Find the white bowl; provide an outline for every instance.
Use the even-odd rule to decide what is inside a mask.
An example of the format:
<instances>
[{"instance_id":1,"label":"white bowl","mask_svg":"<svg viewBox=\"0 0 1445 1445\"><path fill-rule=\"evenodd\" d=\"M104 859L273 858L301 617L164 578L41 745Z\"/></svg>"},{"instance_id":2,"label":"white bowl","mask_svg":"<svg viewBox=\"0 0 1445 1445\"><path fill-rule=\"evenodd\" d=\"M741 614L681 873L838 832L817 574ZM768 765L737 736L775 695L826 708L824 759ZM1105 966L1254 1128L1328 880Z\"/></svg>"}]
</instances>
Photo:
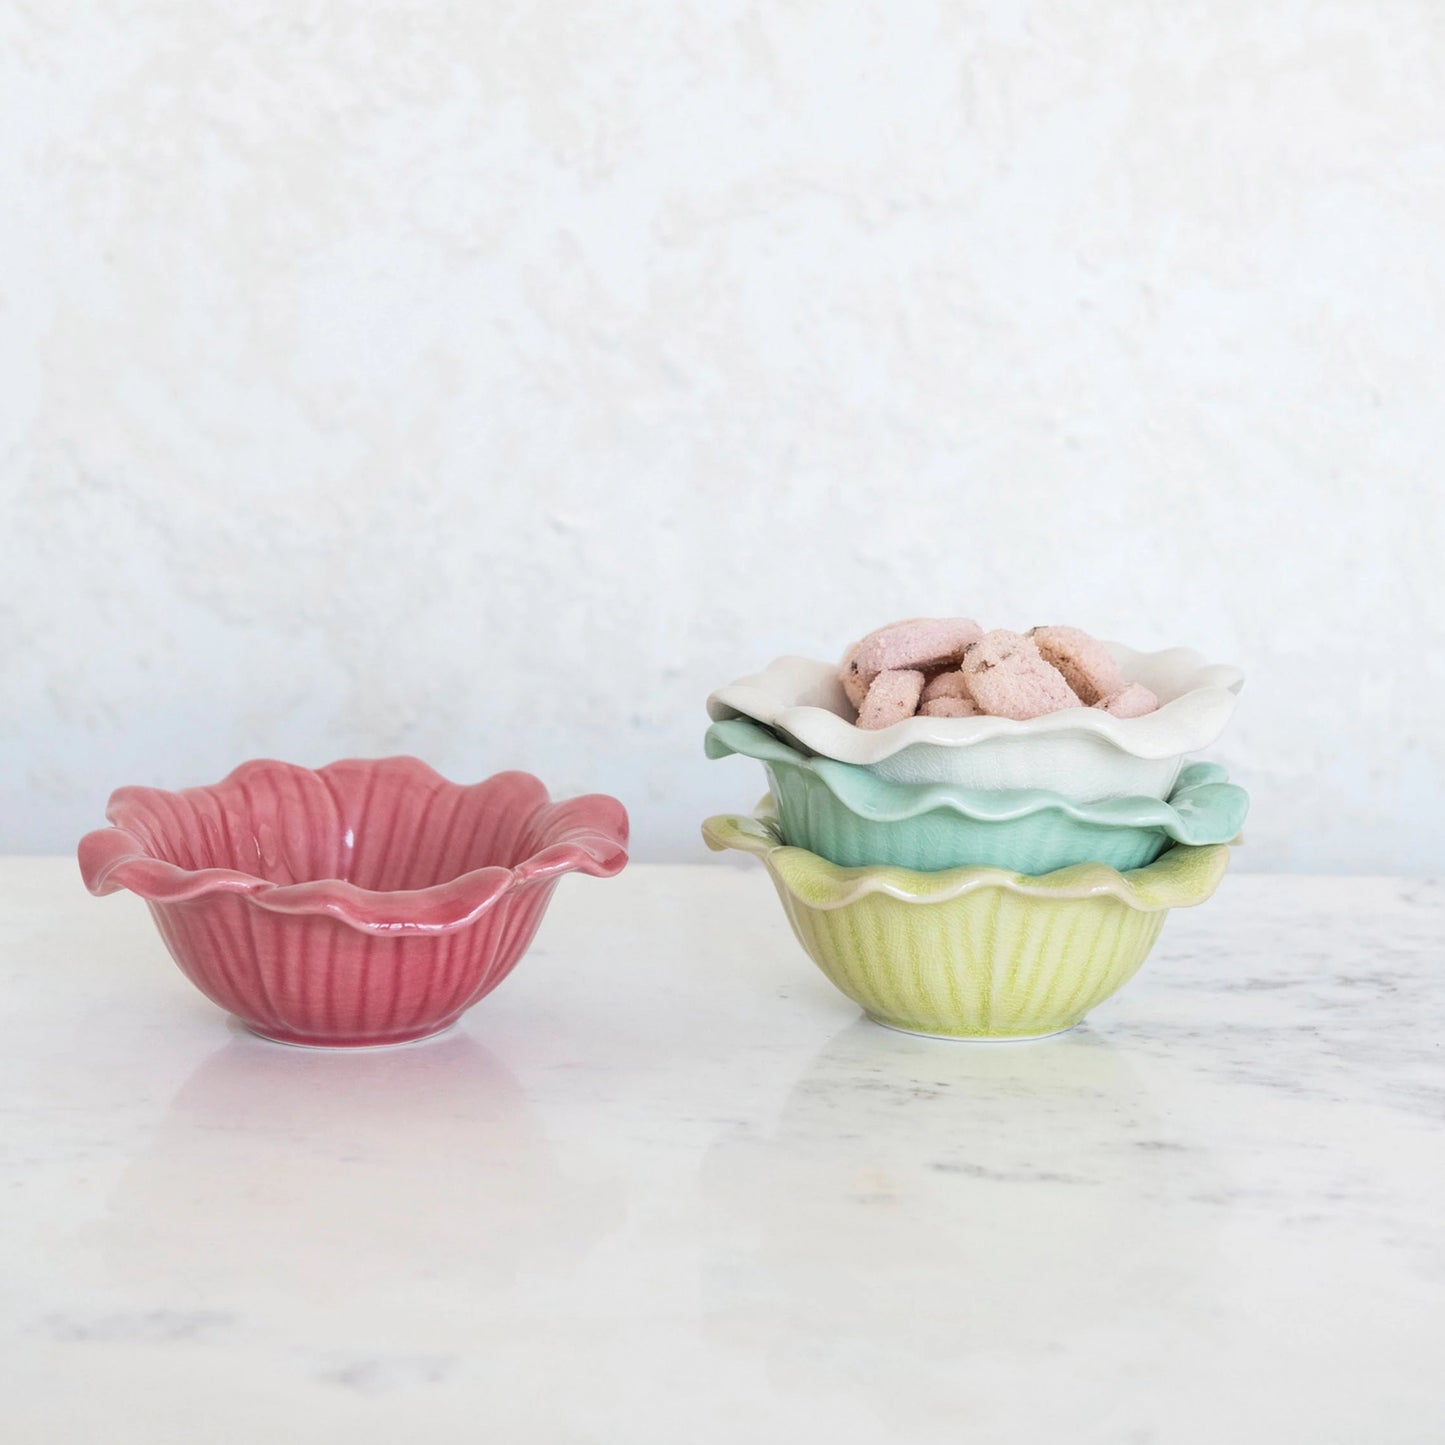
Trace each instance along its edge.
<instances>
[{"instance_id":1,"label":"white bowl","mask_svg":"<svg viewBox=\"0 0 1445 1445\"><path fill-rule=\"evenodd\" d=\"M795 656L778 658L763 671L719 688L708 699L708 713L716 721L744 715L778 732L807 752L862 766L887 779L912 783L949 783L980 789L1044 788L1084 801L1124 796L1167 797L1187 755L1214 744L1232 714L1244 674L1235 666L1209 663L1188 647L1147 653L1107 642L1128 681L1140 682L1160 697L1160 709L1143 717L1121 719L1092 708L1071 708L1024 721L988 716L964 718L915 717L875 731L857 728L834 664Z\"/></svg>"}]
</instances>

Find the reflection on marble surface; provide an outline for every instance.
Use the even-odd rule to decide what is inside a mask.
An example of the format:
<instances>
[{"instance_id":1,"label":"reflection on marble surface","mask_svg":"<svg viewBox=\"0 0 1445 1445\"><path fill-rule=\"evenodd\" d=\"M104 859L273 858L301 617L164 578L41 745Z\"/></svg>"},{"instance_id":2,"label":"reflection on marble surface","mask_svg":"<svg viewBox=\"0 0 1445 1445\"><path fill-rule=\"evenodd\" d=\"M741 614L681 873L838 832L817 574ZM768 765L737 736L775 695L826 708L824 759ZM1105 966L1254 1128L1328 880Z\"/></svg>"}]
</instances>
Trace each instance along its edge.
<instances>
[{"instance_id":1,"label":"reflection on marble surface","mask_svg":"<svg viewBox=\"0 0 1445 1445\"><path fill-rule=\"evenodd\" d=\"M567 1269L569 1254L583 1251L605 1214L566 1190L537 1114L514 1076L475 1039L459 1029L417 1047L335 1054L277 1046L248 1036L237 1026L236 1036L204 1060L176 1093L144 1149L124 1170L111 1194L106 1218L65 1245L113 1262L124 1275L141 1282L167 1270L203 1271L215 1264L219 1243L229 1257L251 1260L257 1272L296 1293L383 1292L405 1288L417 1278L442 1277L463 1258L477 1288L503 1290L533 1266ZM438 1198L452 1199L455 1209L417 1207Z\"/></svg>"},{"instance_id":2,"label":"reflection on marble surface","mask_svg":"<svg viewBox=\"0 0 1445 1445\"><path fill-rule=\"evenodd\" d=\"M862 1019L839 1032L808 1064L769 1129L739 1126L711 1149L702 1172L712 1245L704 1304L711 1336L729 1348L766 1351L770 1379L778 1390L841 1393L908 1439L925 1439L941 1418L964 1418L977 1409L977 1383L961 1365L993 1350L1059 1354L1072 1336L1096 1330L1140 1328L1211 1266L1222 1221L1195 1199L1220 1187L1210 1151L1179 1143L1164 1116L1170 1083L1165 1069L1083 1028L1036 1045L939 1046L927 1040L894 1041ZM820 1337L831 1341L826 1358L815 1347Z\"/></svg>"},{"instance_id":3,"label":"reflection on marble surface","mask_svg":"<svg viewBox=\"0 0 1445 1445\"><path fill-rule=\"evenodd\" d=\"M1034 1044L960 1044L908 1037L869 1025L813 971L757 877L725 868L640 868L557 899L528 963L449 1036L406 1049L341 1055L293 1050L234 1032L174 973L139 903L90 908L69 863L15 859L0 866L0 1360L7 1441L269 1445L495 1438L513 1445L728 1445L826 1439L830 1445L1033 1445L1058 1438L1090 1445L1421 1445L1443 1439L1445 1060L1445 887L1378 880L1231 878L1209 907L1176 914L1142 974L1077 1031Z\"/></svg>"}]
</instances>

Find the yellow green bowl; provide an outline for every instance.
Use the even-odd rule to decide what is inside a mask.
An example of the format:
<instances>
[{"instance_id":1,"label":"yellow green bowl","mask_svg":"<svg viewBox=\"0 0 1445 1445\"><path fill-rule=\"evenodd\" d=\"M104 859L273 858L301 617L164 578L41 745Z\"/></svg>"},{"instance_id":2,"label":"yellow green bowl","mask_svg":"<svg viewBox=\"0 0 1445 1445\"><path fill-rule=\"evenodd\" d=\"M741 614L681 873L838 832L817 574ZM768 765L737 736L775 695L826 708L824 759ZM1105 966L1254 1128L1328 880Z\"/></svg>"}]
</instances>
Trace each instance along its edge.
<instances>
[{"instance_id":1,"label":"yellow green bowl","mask_svg":"<svg viewBox=\"0 0 1445 1445\"><path fill-rule=\"evenodd\" d=\"M878 1023L912 1033L959 1039L1028 1039L1071 1028L1131 979L1147 956L1170 908L1198 905L1213 893L1228 866L1229 847L1175 845L1149 866L1123 873L1099 863L1083 863L1033 877L977 865L927 873L890 866L842 868L806 850L783 845L772 819L721 815L703 824L703 838L713 850L738 849L764 861L798 940L828 979Z\"/></svg>"}]
</instances>

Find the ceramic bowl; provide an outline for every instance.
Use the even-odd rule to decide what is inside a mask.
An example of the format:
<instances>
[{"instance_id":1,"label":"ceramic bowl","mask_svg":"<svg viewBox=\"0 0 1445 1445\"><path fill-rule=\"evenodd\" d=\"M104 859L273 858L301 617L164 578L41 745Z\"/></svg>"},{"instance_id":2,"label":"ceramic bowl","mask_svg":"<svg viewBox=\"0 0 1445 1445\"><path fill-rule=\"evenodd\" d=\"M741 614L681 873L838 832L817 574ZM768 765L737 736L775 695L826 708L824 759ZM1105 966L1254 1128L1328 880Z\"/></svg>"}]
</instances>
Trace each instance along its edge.
<instances>
[{"instance_id":1,"label":"ceramic bowl","mask_svg":"<svg viewBox=\"0 0 1445 1445\"><path fill-rule=\"evenodd\" d=\"M273 760L244 763L218 785L173 793L151 788L123 788L112 794L106 814L113 827L88 834L78 847L85 885L98 896L127 888L145 899L171 955L199 990L262 1036L297 1045L348 1047L402 1043L442 1031L504 979L527 949L560 876L572 871L610 877L624 866L629 823L621 803L600 794L552 804L543 783L525 772L504 772L472 786L454 785L415 758L340 761L313 772Z\"/></svg>"},{"instance_id":2,"label":"ceramic bowl","mask_svg":"<svg viewBox=\"0 0 1445 1445\"><path fill-rule=\"evenodd\" d=\"M1145 797L1079 802L1046 790L981 791L948 784L901 784L854 765L803 754L758 724L742 718L711 724L704 739L708 757L739 754L762 762L769 777L782 840L844 867L890 864L923 872L979 864L1027 874L1043 874L1083 861L1098 861L1121 871L1147 866L1174 842L1198 845L1225 843L1237 837L1248 809L1248 794L1226 781L1225 769L1207 762L1185 766L1168 801Z\"/></svg>"},{"instance_id":3,"label":"ceramic bowl","mask_svg":"<svg viewBox=\"0 0 1445 1445\"><path fill-rule=\"evenodd\" d=\"M719 815L703 825L704 839L713 850L738 849L763 859L798 940L829 980L877 1022L906 1032L950 1038L1021 1039L1042 1037L1070 1028L1132 978L1153 945L1169 909L1200 904L1212 894L1228 865L1228 846L1174 846L1147 868L1125 873L1091 862L1033 877L990 868L969 867L929 873L890 867L843 869L804 849L785 846L768 820Z\"/></svg>"},{"instance_id":4,"label":"ceramic bowl","mask_svg":"<svg viewBox=\"0 0 1445 1445\"><path fill-rule=\"evenodd\" d=\"M910 783L949 783L982 790L1044 789L1082 800L1135 796L1168 797L1186 755L1214 743L1233 712L1244 675L1232 666L1208 663L1187 647L1146 654L1117 643L1107 643L1129 681L1142 682L1161 699L1160 709L1141 718L1117 718L1093 708L1072 708L1024 721L986 716L959 719L915 717L876 731L857 728L834 664L800 657L780 657L761 673L740 679L710 695L707 710L714 721L746 716L785 736L805 752L868 768L884 778Z\"/></svg>"}]
</instances>

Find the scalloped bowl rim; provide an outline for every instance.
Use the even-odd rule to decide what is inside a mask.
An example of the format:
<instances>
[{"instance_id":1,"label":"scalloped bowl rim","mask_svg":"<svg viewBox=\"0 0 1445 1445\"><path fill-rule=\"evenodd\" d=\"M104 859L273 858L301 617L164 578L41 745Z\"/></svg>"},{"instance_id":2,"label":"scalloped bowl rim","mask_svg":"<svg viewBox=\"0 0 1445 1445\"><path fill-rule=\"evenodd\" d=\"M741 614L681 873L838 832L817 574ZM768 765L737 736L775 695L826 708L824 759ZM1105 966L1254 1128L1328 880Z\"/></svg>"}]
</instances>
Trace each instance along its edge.
<instances>
[{"instance_id":1,"label":"scalloped bowl rim","mask_svg":"<svg viewBox=\"0 0 1445 1445\"><path fill-rule=\"evenodd\" d=\"M1249 801L1244 789L1230 782L1221 764L1200 761L1185 766L1167 800L1141 795L1083 801L1045 788L991 790L944 782L908 783L886 778L828 757L804 754L748 717L711 723L704 738L708 757L745 756L769 766L793 767L814 776L842 806L862 820L877 823L900 823L934 812L948 812L978 822L1013 822L1041 812L1057 812L1074 822L1098 827L1156 829L1181 843L1240 808L1241 817L1226 830L1233 836L1242 825ZM859 796L871 793L890 799L885 805ZM1177 806L1182 801L1193 805L1187 814ZM739 735L740 747L729 741L729 735Z\"/></svg>"},{"instance_id":2,"label":"scalloped bowl rim","mask_svg":"<svg viewBox=\"0 0 1445 1445\"><path fill-rule=\"evenodd\" d=\"M783 844L772 817L723 814L708 819L703 825L703 838L711 850L737 849L762 859L772 875L799 904L816 910L843 908L870 895L881 894L905 903L936 905L989 889L1001 889L1020 896L1057 901L1111 898L1138 912L1158 912L1201 904L1211 896L1228 867L1229 845L1173 845L1151 864L1122 873L1104 863L1083 862L1042 875L1025 875L978 864L927 873L890 864L843 868L808 850ZM818 891L801 892L795 880L801 875Z\"/></svg>"},{"instance_id":3,"label":"scalloped bowl rim","mask_svg":"<svg viewBox=\"0 0 1445 1445\"><path fill-rule=\"evenodd\" d=\"M515 888L575 871L598 877L613 877L627 862L629 827L624 805L606 794L590 794L554 803L541 779L518 769L500 772L473 784L456 784L416 757L402 755L377 759L341 759L314 770L273 759L253 759L241 764L206 790L248 784L266 776L307 774L324 780L333 769L359 767L471 793L486 801L495 792L497 806L550 814L547 842L515 866L484 866L422 889L370 890L336 877L282 884L231 867L186 868L156 856L134 832L120 825L96 830L82 837L77 850L85 885L96 897L127 889L153 904L169 905L219 894L232 894L269 912L297 916L328 916L362 933L390 936L446 934L471 925ZM128 802L178 796L174 790L131 785L112 792L105 813L112 823Z\"/></svg>"},{"instance_id":4,"label":"scalloped bowl rim","mask_svg":"<svg viewBox=\"0 0 1445 1445\"><path fill-rule=\"evenodd\" d=\"M1118 718L1096 708L1069 708L1023 721L991 716L960 718L911 717L879 730L866 730L826 707L797 701L798 696L831 682L841 696L836 664L795 655L779 656L760 672L744 676L714 691L707 700L708 715L717 722L741 715L788 734L813 750L840 761L869 766L917 743L957 749L999 738L1015 739L1069 733L1090 734L1137 758L1156 760L1207 747L1227 720L1244 680L1243 672L1232 664L1210 663L1194 649L1183 646L1146 653L1117 642L1104 642L1130 679L1146 669L1151 675L1170 672L1182 686L1154 712L1138 718ZM1212 731L1203 743L1194 739Z\"/></svg>"}]
</instances>

